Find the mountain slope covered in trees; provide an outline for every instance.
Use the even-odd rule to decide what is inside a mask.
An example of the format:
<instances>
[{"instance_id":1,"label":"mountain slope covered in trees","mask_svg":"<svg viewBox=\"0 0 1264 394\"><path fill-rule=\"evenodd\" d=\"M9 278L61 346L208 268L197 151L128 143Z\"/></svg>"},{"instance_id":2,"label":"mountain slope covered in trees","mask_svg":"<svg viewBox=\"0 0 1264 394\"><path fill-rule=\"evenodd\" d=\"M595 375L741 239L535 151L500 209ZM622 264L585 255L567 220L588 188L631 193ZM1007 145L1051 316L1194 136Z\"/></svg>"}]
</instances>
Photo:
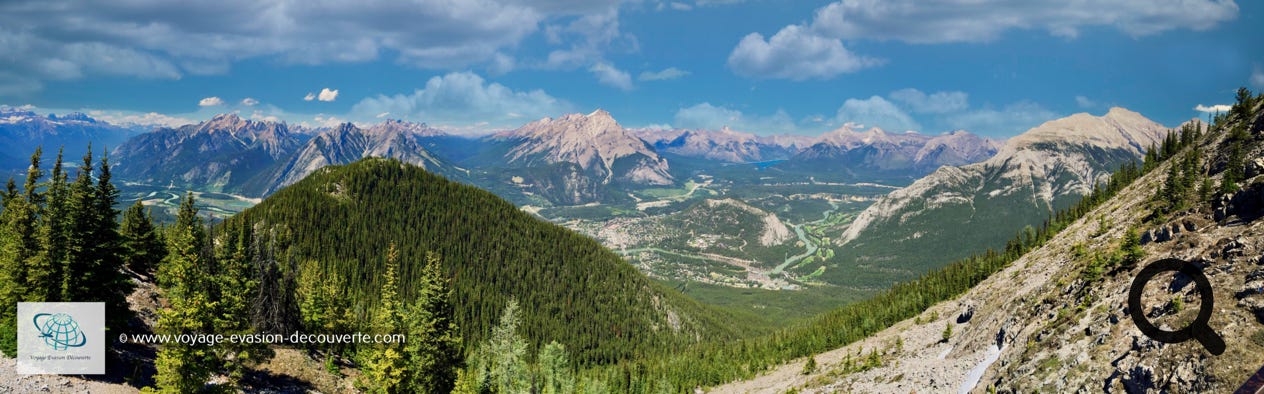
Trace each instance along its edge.
<instances>
[{"instance_id":1,"label":"mountain slope covered in trees","mask_svg":"<svg viewBox=\"0 0 1264 394\"><path fill-rule=\"evenodd\" d=\"M395 160L367 159L349 165L325 167L230 220L229 226L243 222L255 228L254 233L274 232L287 234L289 270L341 281L345 287L336 298L346 300L354 314L364 319L376 306L384 275L384 257L390 243L397 245L400 297L406 301L417 296L413 285L429 252L442 261L444 275L453 279L453 306L465 344L477 344L490 330L499 311L513 298L521 303L524 317L520 331L535 347L554 339L571 349L579 363L608 363L663 346L731 335L730 329L720 326L716 312L663 289L591 239L532 217L491 193L451 181Z\"/></svg>"}]
</instances>

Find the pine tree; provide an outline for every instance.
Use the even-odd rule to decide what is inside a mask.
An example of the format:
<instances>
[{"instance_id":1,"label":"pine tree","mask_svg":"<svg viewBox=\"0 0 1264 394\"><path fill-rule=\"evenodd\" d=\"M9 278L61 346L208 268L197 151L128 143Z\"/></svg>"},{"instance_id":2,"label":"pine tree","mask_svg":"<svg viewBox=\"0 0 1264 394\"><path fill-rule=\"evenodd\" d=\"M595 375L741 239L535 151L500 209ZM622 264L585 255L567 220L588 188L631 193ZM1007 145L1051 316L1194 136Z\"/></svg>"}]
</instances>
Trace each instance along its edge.
<instances>
[{"instance_id":1,"label":"pine tree","mask_svg":"<svg viewBox=\"0 0 1264 394\"><path fill-rule=\"evenodd\" d=\"M30 266L37 256L40 249L40 245L36 230L42 196L37 189L38 182L42 175L40 168L41 150L37 148L28 167L23 192L19 192L11 177L5 191L3 213L0 213L0 309L0 324L5 324L0 330L0 349L9 355L15 355L16 343L16 303L23 301L44 301L48 299L43 288L36 288L47 275L47 271L35 270Z\"/></svg>"},{"instance_id":2,"label":"pine tree","mask_svg":"<svg viewBox=\"0 0 1264 394\"><path fill-rule=\"evenodd\" d=\"M23 295L23 280L20 275L23 268L19 261L15 259L13 252L17 250L18 236L12 229L12 223L17 212L21 197L18 193L14 178L9 178L3 197L3 210L0 210L0 351L9 357L16 357L16 305Z\"/></svg>"},{"instance_id":3,"label":"pine tree","mask_svg":"<svg viewBox=\"0 0 1264 394\"><path fill-rule=\"evenodd\" d=\"M174 335L183 334L208 333L213 329L215 302L209 295L210 283L210 273L203 254L206 237L201 219L197 215L193 196L190 192L183 200L175 223L170 229L166 238L168 253L158 271L158 282L170 306L159 313L157 332ZM167 393L186 393L200 390L213 372L215 360L208 347L169 342L162 345L155 362L157 391Z\"/></svg>"},{"instance_id":4,"label":"pine tree","mask_svg":"<svg viewBox=\"0 0 1264 394\"><path fill-rule=\"evenodd\" d=\"M152 218L140 200L139 200L124 212L120 232L121 230L122 243L121 247L127 268L138 274L145 275L151 273L167 252L152 222Z\"/></svg>"},{"instance_id":5,"label":"pine tree","mask_svg":"<svg viewBox=\"0 0 1264 394\"><path fill-rule=\"evenodd\" d=\"M814 357L810 356L804 366L802 373L804 375L809 375L815 372L817 368L817 364Z\"/></svg>"},{"instance_id":6,"label":"pine tree","mask_svg":"<svg viewBox=\"0 0 1264 394\"><path fill-rule=\"evenodd\" d=\"M224 226L225 231L220 234L220 241L215 243L215 269L213 279L214 293L218 299L214 322L215 332L224 335L243 335L253 333L251 322L251 309L257 296L258 285L252 265L249 227L242 222L235 226ZM243 377L246 362L257 362L271 357L271 350L264 344L232 343L224 343L217 346L214 350L218 357L223 363L223 372L230 377L229 384L233 385Z\"/></svg>"},{"instance_id":7,"label":"pine tree","mask_svg":"<svg viewBox=\"0 0 1264 394\"><path fill-rule=\"evenodd\" d=\"M13 282L12 293L3 296L4 302L33 301L37 302L49 300L44 289L31 287L40 285L48 272L32 269L30 262L37 256L41 246L36 232L43 196L37 189L38 183L43 173L40 169L41 150L37 149L31 158L23 188L23 192L6 202L4 223L9 241L0 252L0 264L10 275L9 279Z\"/></svg>"},{"instance_id":8,"label":"pine tree","mask_svg":"<svg viewBox=\"0 0 1264 394\"><path fill-rule=\"evenodd\" d=\"M408 311L407 324L409 330L408 341L405 349L409 357L409 378L406 386L417 392L449 392L453 390L457 372L463 362L460 336L450 301L451 292L442 273L438 256L428 253L418 285L417 300Z\"/></svg>"},{"instance_id":9,"label":"pine tree","mask_svg":"<svg viewBox=\"0 0 1264 394\"><path fill-rule=\"evenodd\" d=\"M88 234L92 242L89 268L92 272L89 276L96 279L91 288L84 292L77 300L95 300L105 302L107 311L107 327L116 332L123 329L132 315L126 300L135 287L124 271L124 252L117 219L119 213L115 207L119 193L112 183L112 178L108 156L103 154L97 173L97 183L93 194L90 230Z\"/></svg>"},{"instance_id":10,"label":"pine tree","mask_svg":"<svg viewBox=\"0 0 1264 394\"><path fill-rule=\"evenodd\" d=\"M63 152L59 150L46 191L46 206L39 230L39 235L42 245L38 259L38 265L48 273L41 286L47 292L47 296L50 301L60 301L62 294L61 289L65 274L68 233L68 216L69 212L67 176L63 166Z\"/></svg>"},{"instance_id":11,"label":"pine tree","mask_svg":"<svg viewBox=\"0 0 1264 394\"><path fill-rule=\"evenodd\" d=\"M490 361L487 367L488 378L494 391L500 393L523 393L529 390L530 382L526 362L527 343L517 334L517 329L520 324L519 307L517 300L511 299L506 306L500 318L499 324L495 327L482 355Z\"/></svg>"},{"instance_id":12,"label":"pine tree","mask_svg":"<svg viewBox=\"0 0 1264 394\"><path fill-rule=\"evenodd\" d=\"M332 333L343 333L348 331L352 325L353 318L345 300L345 280L340 276L322 274L315 262L306 264L299 275L297 289L299 299L298 305L303 321L303 327L309 332ZM335 360L346 347L339 344L329 344L324 348L326 367L332 369Z\"/></svg>"},{"instance_id":13,"label":"pine tree","mask_svg":"<svg viewBox=\"0 0 1264 394\"><path fill-rule=\"evenodd\" d=\"M405 386L407 363L402 345L397 343L377 343L361 354L361 361L364 366L360 383L367 393L398 393L409 392ZM386 271L377 310L371 323L372 332L376 335L391 335L403 332L404 318L401 312L397 280L397 252L393 243L389 247L386 260Z\"/></svg>"},{"instance_id":14,"label":"pine tree","mask_svg":"<svg viewBox=\"0 0 1264 394\"><path fill-rule=\"evenodd\" d=\"M565 346L555 341L553 341L541 348L538 358L538 377L537 392L544 394L570 394L574 393L575 380L571 371Z\"/></svg>"},{"instance_id":15,"label":"pine tree","mask_svg":"<svg viewBox=\"0 0 1264 394\"><path fill-rule=\"evenodd\" d=\"M252 324L256 330L265 333L289 333L297 330L301 327L303 318L298 300L299 294L296 289L299 271L286 250L288 243L288 232L281 229L268 229L261 226L262 230L254 233L250 240L253 259L252 265L258 277L258 293L252 308ZM345 330L320 332L345 332Z\"/></svg>"},{"instance_id":16,"label":"pine tree","mask_svg":"<svg viewBox=\"0 0 1264 394\"><path fill-rule=\"evenodd\" d=\"M91 292L99 279L93 276L96 272L93 268L96 251L92 234L96 224L95 215L96 191L92 181L93 166L91 148L85 155L74 182L70 187L67 204L68 217L67 228L66 256L63 262L60 300L66 301L84 300Z\"/></svg>"},{"instance_id":17,"label":"pine tree","mask_svg":"<svg viewBox=\"0 0 1264 394\"><path fill-rule=\"evenodd\" d=\"M1173 212L1183 208L1184 200L1184 185L1182 181L1178 163L1174 162L1169 164L1169 168L1162 190L1163 203L1166 207L1165 212Z\"/></svg>"},{"instance_id":18,"label":"pine tree","mask_svg":"<svg viewBox=\"0 0 1264 394\"><path fill-rule=\"evenodd\" d=\"M1240 87L1236 92L1235 100L1236 102L1231 109L1232 114L1241 122L1245 122L1250 115L1254 103L1253 96L1250 90L1245 87Z\"/></svg>"},{"instance_id":19,"label":"pine tree","mask_svg":"<svg viewBox=\"0 0 1264 394\"><path fill-rule=\"evenodd\" d=\"M1125 231L1120 248L1123 253L1122 263L1127 268L1135 267L1145 257L1145 252L1141 247L1140 236L1136 227L1130 227Z\"/></svg>"}]
</instances>

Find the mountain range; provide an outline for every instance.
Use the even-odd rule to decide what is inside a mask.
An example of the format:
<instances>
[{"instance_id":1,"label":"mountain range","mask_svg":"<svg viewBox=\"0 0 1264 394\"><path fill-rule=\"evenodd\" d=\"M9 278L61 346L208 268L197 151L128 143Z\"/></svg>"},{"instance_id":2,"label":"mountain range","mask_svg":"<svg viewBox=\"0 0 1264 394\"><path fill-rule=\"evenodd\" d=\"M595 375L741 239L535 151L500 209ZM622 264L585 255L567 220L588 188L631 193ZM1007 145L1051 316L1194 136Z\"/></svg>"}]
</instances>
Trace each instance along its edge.
<instances>
[{"instance_id":1,"label":"mountain range","mask_svg":"<svg viewBox=\"0 0 1264 394\"><path fill-rule=\"evenodd\" d=\"M116 163L115 170L119 178L158 185L172 185L216 191L242 192L277 163L293 154L308 137L304 134L291 133L286 123L243 119L234 114L221 114L201 123L172 128L162 128L135 137L118 147L112 154Z\"/></svg>"},{"instance_id":2,"label":"mountain range","mask_svg":"<svg viewBox=\"0 0 1264 394\"><path fill-rule=\"evenodd\" d=\"M1064 208L1109 179L1110 173L1126 162L1140 160L1148 147L1162 142L1169 129L1129 110L1115 107L1102 117L1082 113L1047 122L1008 140L994 156L982 162L955 167L945 166L901 189L891 192L861 212L838 238L844 254L860 265L910 267L927 267L967 256L978 251L961 246L970 245L998 248L1017 231L1027 226L1038 226L1056 210Z\"/></svg>"},{"instance_id":3,"label":"mountain range","mask_svg":"<svg viewBox=\"0 0 1264 394\"><path fill-rule=\"evenodd\" d=\"M686 157L691 157L735 163L744 163L786 159L813 143L817 139L811 136L789 135L758 136L751 133L735 131L727 127L717 130L693 129L638 130L637 134L660 151Z\"/></svg>"},{"instance_id":4,"label":"mountain range","mask_svg":"<svg viewBox=\"0 0 1264 394\"><path fill-rule=\"evenodd\" d=\"M162 128L132 137L112 152L120 178L156 186L168 185L262 197L296 181L322 166L349 163L367 157L390 157L423 167L435 173L492 190L520 204L573 205L629 201L629 190L680 185L692 173L671 167L672 160L690 160L690 169L718 164L781 161L775 164L788 172L844 174L853 181L866 181L876 174L911 180L942 165L957 165L983 160L995 152L995 142L963 131L931 136L914 133L888 134L877 128L862 133L845 128L817 137L789 135L763 136L729 130L636 130L624 128L607 112L600 109L588 114L573 114L537 120L517 128L478 138L456 137L424 124L392 120L366 127L348 123L330 128L300 128L279 122L243 119L234 114L222 114L204 122L173 128Z\"/></svg>"},{"instance_id":5,"label":"mountain range","mask_svg":"<svg viewBox=\"0 0 1264 394\"><path fill-rule=\"evenodd\" d=\"M40 115L32 111L15 108L0 106L0 172L24 171L30 164L29 159L33 147L40 146L44 151L44 159L51 162L58 149L64 148L64 161L72 163L85 153L88 145L92 144L99 155L101 150L110 149L124 142L130 137L143 133L144 127L124 127L97 120L82 113L71 113L59 116L54 114Z\"/></svg>"},{"instance_id":6,"label":"mountain range","mask_svg":"<svg viewBox=\"0 0 1264 394\"><path fill-rule=\"evenodd\" d=\"M997 151L997 142L965 131L957 131L933 136L913 132L889 133L877 127L864 131L856 130L850 124L822 135L816 143L792 156L787 164L825 171L837 171L847 173L859 178L867 174L874 175L897 176L910 174L916 177L933 171L942 166L956 166L978 162L993 156Z\"/></svg>"}]
</instances>

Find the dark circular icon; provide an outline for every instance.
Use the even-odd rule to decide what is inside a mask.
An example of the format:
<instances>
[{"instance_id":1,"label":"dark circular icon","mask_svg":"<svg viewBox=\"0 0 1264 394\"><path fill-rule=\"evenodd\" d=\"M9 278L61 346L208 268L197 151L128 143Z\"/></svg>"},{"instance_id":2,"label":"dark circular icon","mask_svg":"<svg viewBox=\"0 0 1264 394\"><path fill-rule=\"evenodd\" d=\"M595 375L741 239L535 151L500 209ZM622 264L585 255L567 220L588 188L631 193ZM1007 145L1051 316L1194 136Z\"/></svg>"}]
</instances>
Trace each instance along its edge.
<instances>
[{"instance_id":1,"label":"dark circular icon","mask_svg":"<svg viewBox=\"0 0 1264 394\"><path fill-rule=\"evenodd\" d=\"M1167 343L1180 343L1194 338L1214 355L1221 355L1225 349L1224 340L1208 325L1213 309L1213 292L1209 281L1200 268L1184 260L1173 258L1166 258L1150 264L1141 270L1132 283L1128 298L1129 313L1139 330L1148 337L1157 341ZM1145 286L1155 275L1168 271L1178 271L1193 279L1201 295L1201 306L1196 319L1189 325L1177 331L1165 331L1153 325L1144 314L1141 299Z\"/></svg>"}]
</instances>

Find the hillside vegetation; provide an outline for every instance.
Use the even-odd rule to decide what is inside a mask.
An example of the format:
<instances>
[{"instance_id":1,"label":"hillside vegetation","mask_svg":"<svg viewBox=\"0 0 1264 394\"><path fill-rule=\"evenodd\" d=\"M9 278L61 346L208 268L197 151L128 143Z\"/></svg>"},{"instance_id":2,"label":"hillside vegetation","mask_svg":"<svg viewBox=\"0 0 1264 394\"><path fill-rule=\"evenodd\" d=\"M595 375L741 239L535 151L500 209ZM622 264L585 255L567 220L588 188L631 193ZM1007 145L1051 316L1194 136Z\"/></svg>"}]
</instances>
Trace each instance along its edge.
<instances>
[{"instance_id":1,"label":"hillside vegetation","mask_svg":"<svg viewBox=\"0 0 1264 394\"><path fill-rule=\"evenodd\" d=\"M708 338L733 336L733 329L719 323L717 313L663 289L591 239L533 217L487 191L446 180L417 167L383 159L368 159L346 166L327 167L232 218L228 224L246 222L258 233L278 233L291 267L283 269L344 284L334 298L345 301L354 315L364 319L378 304L388 246L393 243L398 249L400 295L404 301L416 297L415 284L428 253L441 260L444 276L452 280L455 316L466 344L476 344L488 335L499 313L512 298L518 300L523 318L521 330L534 348L554 339L570 348L580 364L601 364L627 359L646 351Z\"/></svg>"}]
</instances>

